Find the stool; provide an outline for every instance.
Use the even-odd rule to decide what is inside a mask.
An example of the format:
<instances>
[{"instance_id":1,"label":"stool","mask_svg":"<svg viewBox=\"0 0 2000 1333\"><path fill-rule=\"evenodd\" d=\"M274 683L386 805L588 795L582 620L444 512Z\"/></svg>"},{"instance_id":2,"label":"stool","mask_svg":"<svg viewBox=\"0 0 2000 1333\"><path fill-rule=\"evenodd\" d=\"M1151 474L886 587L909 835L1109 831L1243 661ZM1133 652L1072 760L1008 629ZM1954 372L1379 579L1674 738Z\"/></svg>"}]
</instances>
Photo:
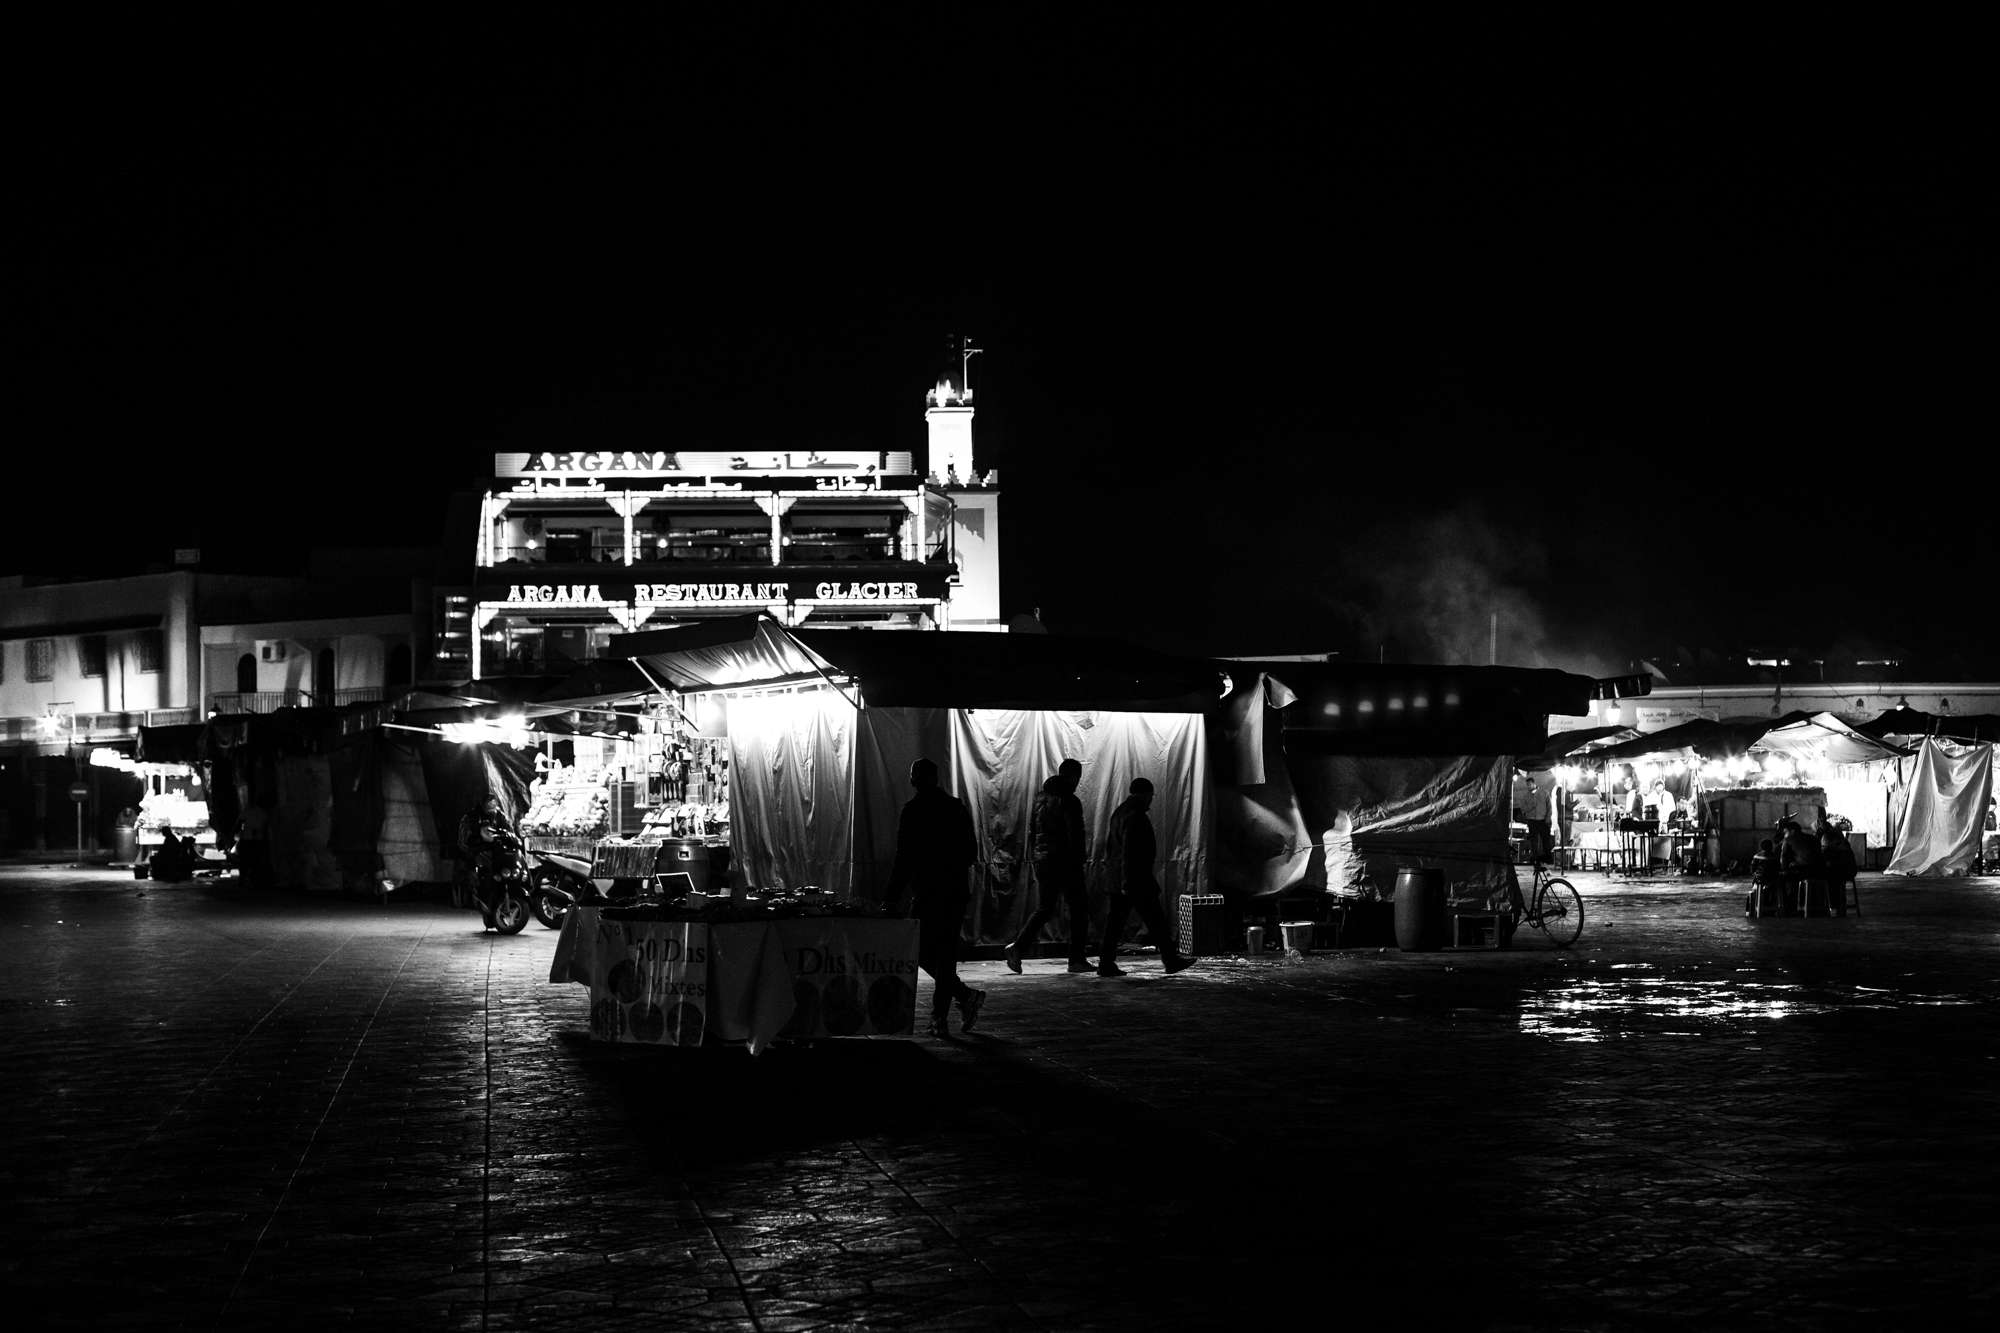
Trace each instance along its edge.
<instances>
[{"instance_id":1,"label":"stool","mask_svg":"<svg viewBox=\"0 0 2000 1333\"><path fill-rule=\"evenodd\" d=\"M1851 909L1857 917L1861 911L1858 894L1858 883L1854 876L1842 878L1829 879L1831 893L1839 896L1832 899L1839 910Z\"/></svg>"},{"instance_id":2,"label":"stool","mask_svg":"<svg viewBox=\"0 0 2000 1333\"><path fill-rule=\"evenodd\" d=\"M1825 875L1810 875L1802 878L1799 883L1800 893L1799 909L1801 915L1809 918L1824 915L1831 915L1831 882Z\"/></svg>"},{"instance_id":3,"label":"stool","mask_svg":"<svg viewBox=\"0 0 2000 1333\"><path fill-rule=\"evenodd\" d=\"M1767 883L1755 886L1753 891L1755 895L1755 914L1758 918L1783 916L1784 912L1784 891L1781 883Z\"/></svg>"}]
</instances>

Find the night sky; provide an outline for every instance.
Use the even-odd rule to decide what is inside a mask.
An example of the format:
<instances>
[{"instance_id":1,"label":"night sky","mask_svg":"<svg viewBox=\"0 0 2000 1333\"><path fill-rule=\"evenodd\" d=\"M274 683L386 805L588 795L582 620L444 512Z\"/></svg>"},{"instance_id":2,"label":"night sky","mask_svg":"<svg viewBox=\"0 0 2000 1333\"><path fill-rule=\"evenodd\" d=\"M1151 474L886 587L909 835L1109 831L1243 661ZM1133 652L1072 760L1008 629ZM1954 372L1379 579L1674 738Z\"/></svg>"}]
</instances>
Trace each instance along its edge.
<instances>
[{"instance_id":1,"label":"night sky","mask_svg":"<svg viewBox=\"0 0 2000 1333\"><path fill-rule=\"evenodd\" d=\"M1008 613L1184 650L1486 661L1497 617L1499 661L1610 674L1638 659L1750 652L1990 662L1994 644L1992 139L1969 35L1761 31L1665 34L1609 27L1308 28L1249 20L1157 31L1158 11L756 9L727 18L675 6L653 20L332 15L241 26L179 16L46 29L17 50L14 195L24 372L14 502L0 573L205 550L435 540L449 489L474 486L496 451L549 448L923 448L922 404L948 334L972 335L980 465L1000 470Z\"/></svg>"}]
</instances>

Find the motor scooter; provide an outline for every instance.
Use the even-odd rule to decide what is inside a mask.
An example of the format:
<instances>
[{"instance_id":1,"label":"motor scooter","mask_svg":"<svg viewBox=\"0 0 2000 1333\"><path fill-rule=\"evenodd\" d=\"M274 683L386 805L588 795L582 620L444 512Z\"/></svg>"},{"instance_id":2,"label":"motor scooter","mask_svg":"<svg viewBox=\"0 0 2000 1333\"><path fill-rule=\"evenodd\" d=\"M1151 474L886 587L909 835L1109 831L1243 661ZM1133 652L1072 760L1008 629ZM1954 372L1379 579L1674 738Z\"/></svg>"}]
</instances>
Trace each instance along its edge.
<instances>
[{"instance_id":1,"label":"motor scooter","mask_svg":"<svg viewBox=\"0 0 2000 1333\"><path fill-rule=\"evenodd\" d=\"M526 851L530 911L548 929L559 929L570 911L577 906L605 906L629 904L638 898L638 881L612 880L609 892L590 876L591 861L555 852L530 849Z\"/></svg>"},{"instance_id":2,"label":"motor scooter","mask_svg":"<svg viewBox=\"0 0 2000 1333\"><path fill-rule=\"evenodd\" d=\"M475 861L472 874L475 898L486 924L503 935L517 934L524 928L532 913L530 888L525 847L518 836L509 832L501 834L494 844Z\"/></svg>"}]
</instances>

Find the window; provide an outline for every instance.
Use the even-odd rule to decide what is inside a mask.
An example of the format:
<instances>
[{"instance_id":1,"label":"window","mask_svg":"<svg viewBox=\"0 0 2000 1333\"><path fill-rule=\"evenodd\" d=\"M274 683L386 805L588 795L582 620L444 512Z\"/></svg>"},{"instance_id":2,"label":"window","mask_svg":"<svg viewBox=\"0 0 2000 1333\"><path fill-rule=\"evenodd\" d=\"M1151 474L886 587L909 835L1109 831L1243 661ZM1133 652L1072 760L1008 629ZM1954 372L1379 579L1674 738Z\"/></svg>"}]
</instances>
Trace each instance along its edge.
<instances>
[{"instance_id":1,"label":"window","mask_svg":"<svg viewBox=\"0 0 2000 1333\"><path fill-rule=\"evenodd\" d=\"M29 681L43 682L53 680L54 640L45 638L28 640L28 660L27 677Z\"/></svg>"},{"instance_id":2,"label":"window","mask_svg":"<svg viewBox=\"0 0 2000 1333\"><path fill-rule=\"evenodd\" d=\"M86 635L79 638L79 652L82 675L86 677L104 677L107 672L107 641L105 635Z\"/></svg>"},{"instance_id":3,"label":"window","mask_svg":"<svg viewBox=\"0 0 2000 1333\"><path fill-rule=\"evenodd\" d=\"M160 630L149 630L140 632L136 641L136 651L139 673L158 673L162 668L162 661L164 654L163 636Z\"/></svg>"}]
</instances>

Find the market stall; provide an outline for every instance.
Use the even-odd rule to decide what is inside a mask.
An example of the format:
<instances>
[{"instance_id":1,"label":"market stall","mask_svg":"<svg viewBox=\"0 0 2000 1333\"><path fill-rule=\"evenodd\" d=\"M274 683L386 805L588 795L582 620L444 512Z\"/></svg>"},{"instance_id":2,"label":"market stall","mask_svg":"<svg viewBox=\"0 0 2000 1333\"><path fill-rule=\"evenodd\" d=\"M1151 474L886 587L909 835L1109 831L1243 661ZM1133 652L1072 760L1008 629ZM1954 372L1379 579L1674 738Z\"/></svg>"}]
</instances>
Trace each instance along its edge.
<instances>
[{"instance_id":1,"label":"market stall","mask_svg":"<svg viewBox=\"0 0 2000 1333\"><path fill-rule=\"evenodd\" d=\"M700 736L726 740L728 887L742 894L823 891L843 900L874 901L885 888L912 759L931 756L947 774L946 787L966 801L981 839L975 890L965 929L970 942L992 945L1009 940L1032 909L1032 888L1019 870L1033 796L1064 755L1085 765L1079 798L1092 831L1087 875L1095 894L1103 894L1103 824L1137 775L1153 780L1165 904L1207 886L1207 777L1201 712L1217 694L1215 669L1104 639L1012 634L791 629L758 614L620 636L610 647L637 665Z\"/></svg>"},{"instance_id":2,"label":"market stall","mask_svg":"<svg viewBox=\"0 0 2000 1333\"><path fill-rule=\"evenodd\" d=\"M175 762L141 762L134 765L134 771L146 785L138 807L136 844L139 860L144 861L170 837L178 841L193 837L198 854L204 857L216 856L217 834L210 824L209 800L202 776L194 764Z\"/></svg>"},{"instance_id":3,"label":"market stall","mask_svg":"<svg viewBox=\"0 0 2000 1333\"><path fill-rule=\"evenodd\" d=\"M915 1028L918 922L817 895L759 895L740 903L722 901L693 908L652 904L622 908L579 908L565 917L548 980L587 987L589 1034L599 1041L676 1046L743 1042L754 1055L779 1040L910 1036Z\"/></svg>"}]
</instances>

